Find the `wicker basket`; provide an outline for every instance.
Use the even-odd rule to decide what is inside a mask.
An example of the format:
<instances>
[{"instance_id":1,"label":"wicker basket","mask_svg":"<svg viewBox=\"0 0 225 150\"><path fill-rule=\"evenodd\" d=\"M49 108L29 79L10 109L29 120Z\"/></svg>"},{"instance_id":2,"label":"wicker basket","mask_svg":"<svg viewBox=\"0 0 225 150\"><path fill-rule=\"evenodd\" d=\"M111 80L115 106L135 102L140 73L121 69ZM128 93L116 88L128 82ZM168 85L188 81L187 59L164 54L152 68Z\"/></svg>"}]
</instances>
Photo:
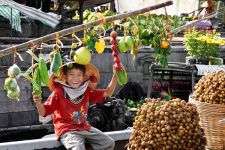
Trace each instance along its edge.
<instances>
[{"instance_id":1,"label":"wicker basket","mask_svg":"<svg viewBox=\"0 0 225 150\"><path fill-rule=\"evenodd\" d=\"M207 141L207 148L214 150L225 150L225 124L219 124L218 121L224 119L225 117L225 106L224 106L217 104L213 104L197 101L189 97L189 102L194 104L197 106L197 110L199 114L200 118L200 123L202 128L204 129Z\"/></svg>"}]
</instances>

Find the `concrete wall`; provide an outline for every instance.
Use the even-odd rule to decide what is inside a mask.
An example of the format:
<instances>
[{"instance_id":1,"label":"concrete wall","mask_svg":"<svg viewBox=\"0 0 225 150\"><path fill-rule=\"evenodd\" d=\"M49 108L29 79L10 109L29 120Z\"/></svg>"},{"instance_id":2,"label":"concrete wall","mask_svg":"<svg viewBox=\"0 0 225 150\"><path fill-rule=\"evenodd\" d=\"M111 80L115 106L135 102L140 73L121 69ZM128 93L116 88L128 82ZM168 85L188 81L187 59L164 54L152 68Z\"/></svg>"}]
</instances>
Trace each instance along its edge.
<instances>
[{"instance_id":1,"label":"concrete wall","mask_svg":"<svg viewBox=\"0 0 225 150\"><path fill-rule=\"evenodd\" d=\"M31 124L37 124L38 122L38 114L34 106L33 101L31 101L31 97L32 89L31 84L22 77L21 76L18 80L18 84L21 90L19 100L20 98L20 101L12 100L7 97L7 93L3 90L4 83L6 76L6 71L1 71L0 74L0 98L1 96L0 105L0 128L13 127L30 125Z\"/></svg>"}]
</instances>

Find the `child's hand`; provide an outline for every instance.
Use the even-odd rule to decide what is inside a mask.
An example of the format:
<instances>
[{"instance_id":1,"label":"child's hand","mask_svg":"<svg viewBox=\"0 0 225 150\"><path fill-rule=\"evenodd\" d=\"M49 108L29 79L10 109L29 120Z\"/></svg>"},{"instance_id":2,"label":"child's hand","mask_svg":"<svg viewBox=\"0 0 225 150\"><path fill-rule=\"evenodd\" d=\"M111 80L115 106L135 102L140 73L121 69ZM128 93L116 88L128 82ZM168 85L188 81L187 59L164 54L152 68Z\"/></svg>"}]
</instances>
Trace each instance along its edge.
<instances>
[{"instance_id":1,"label":"child's hand","mask_svg":"<svg viewBox=\"0 0 225 150\"><path fill-rule=\"evenodd\" d=\"M42 99L43 98L41 98L38 96L33 92L32 91L33 99L34 103L36 104L40 104Z\"/></svg>"},{"instance_id":2,"label":"child's hand","mask_svg":"<svg viewBox=\"0 0 225 150\"><path fill-rule=\"evenodd\" d=\"M116 74L116 71L114 66L113 69L113 74Z\"/></svg>"}]
</instances>

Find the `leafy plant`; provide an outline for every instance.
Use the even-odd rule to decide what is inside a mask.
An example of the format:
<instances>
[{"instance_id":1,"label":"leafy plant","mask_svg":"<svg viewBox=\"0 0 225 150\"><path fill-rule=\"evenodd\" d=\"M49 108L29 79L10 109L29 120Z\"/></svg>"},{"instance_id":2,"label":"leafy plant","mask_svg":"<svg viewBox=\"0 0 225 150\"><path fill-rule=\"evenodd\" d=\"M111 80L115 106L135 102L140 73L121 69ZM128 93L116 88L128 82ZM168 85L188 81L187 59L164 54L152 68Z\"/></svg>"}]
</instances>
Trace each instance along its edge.
<instances>
[{"instance_id":1,"label":"leafy plant","mask_svg":"<svg viewBox=\"0 0 225 150\"><path fill-rule=\"evenodd\" d=\"M207 59L211 56L214 57L218 57L220 54L219 46L225 45L225 41L220 38L220 34L213 30L214 31L199 31L194 28L185 33L184 36L184 44L187 51L188 55L192 56L197 59L204 58L202 59Z\"/></svg>"}]
</instances>

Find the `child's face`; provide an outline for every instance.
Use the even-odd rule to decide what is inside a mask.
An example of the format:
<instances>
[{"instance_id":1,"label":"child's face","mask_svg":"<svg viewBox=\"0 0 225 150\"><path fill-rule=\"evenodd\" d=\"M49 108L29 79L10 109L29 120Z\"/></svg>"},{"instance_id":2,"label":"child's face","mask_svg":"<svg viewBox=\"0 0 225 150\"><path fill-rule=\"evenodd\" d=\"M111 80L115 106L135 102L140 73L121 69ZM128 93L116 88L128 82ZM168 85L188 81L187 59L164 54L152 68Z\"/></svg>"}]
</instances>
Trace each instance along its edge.
<instances>
[{"instance_id":1,"label":"child's face","mask_svg":"<svg viewBox=\"0 0 225 150\"><path fill-rule=\"evenodd\" d=\"M74 68L69 70L68 69L66 76L66 80L68 85L69 85L73 88L78 88L83 82L84 78L84 74L81 70Z\"/></svg>"}]
</instances>

